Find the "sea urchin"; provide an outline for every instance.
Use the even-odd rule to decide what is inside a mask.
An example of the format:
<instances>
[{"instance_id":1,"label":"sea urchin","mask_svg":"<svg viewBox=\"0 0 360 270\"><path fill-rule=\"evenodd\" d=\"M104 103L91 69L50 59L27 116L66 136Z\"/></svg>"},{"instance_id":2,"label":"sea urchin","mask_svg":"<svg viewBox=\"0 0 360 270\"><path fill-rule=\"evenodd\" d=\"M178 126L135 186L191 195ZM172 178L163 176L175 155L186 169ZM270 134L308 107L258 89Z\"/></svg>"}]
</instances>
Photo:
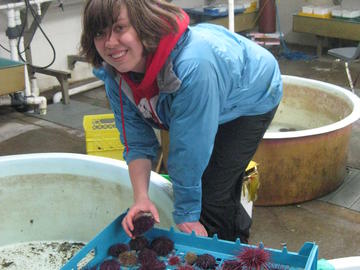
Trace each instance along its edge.
<instances>
[{"instance_id":1,"label":"sea urchin","mask_svg":"<svg viewBox=\"0 0 360 270\"><path fill-rule=\"evenodd\" d=\"M100 268L100 270L120 270L121 268L121 264L117 261L113 259L111 260L107 260L101 263Z\"/></svg>"},{"instance_id":2,"label":"sea urchin","mask_svg":"<svg viewBox=\"0 0 360 270\"><path fill-rule=\"evenodd\" d=\"M133 222L134 228L132 232L132 235L135 237L142 235L149 230L152 229L155 223L155 221L151 214L144 213L134 219Z\"/></svg>"},{"instance_id":3,"label":"sea urchin","mask_svg":"<svg viewBox=\"0 0 360 270\"><path fill-rule=\"evenodd\" d=\"M138 237L134 239L131 239L129 243L130 249L133 250L139 251L147 247L148 247L149 242L148 241L145 237L141 236Z\"/></svg>"},{"instance_id":4,"label":"sea urchin","mask_svg":"<svg viewBox=\"0 0 360 270\"><path fill-rule=\"evenodd\" d=\"M118 243L113 245L109 248L108 253L109 255L114 257L118 257L120 253L124 252L129 250L129 246L126 244L122 243Z\"/></svg>"},{"instance_id":5,"label":"sea urchin","mask_svg":"<svg viewBox=\"0 0 360 270\"><path fill-rule=\"evenodd\" d=\"M269 270L269 266L268 264L270 259L270 255L268 251L267 251L262 248L244 248L244 249L237 257L240 261L244 269L251 269L260 270L262 269Z\"/></svg>"},{"instance_id":6,"label":"sea urchin","mask_svg":"<svg viewBox=\"0 0 360 270\"><path fill-rule=\"evenodd\" d=\"M228 260L224 261L221 267L221 270L241 270L243 269L242 264L239 260Z\"/></svg>"},{"instance_id":7,"label":"sea urchin","mask_svg":"<svg viewBox=\"0 0 360 270\"><path fill-rule=\"evenodd\" d=\"M150 248L156 252L158 256L166 256L173 250L174 246L174 242L170 239L164 236L159 236L161 237L154 238L150 245Z\"/></svg>"},{"instance_id":8,"label":"sea urchin","mask_svg":"<svg viewBox=\"0 0 360 270\"><path fill-rule=\"evenodd\" d=\"M119 258L120 263L124 266L131 267L131 266L135 266L137 264L137 260L136 251L132 250L133 251L126 251L121 253L118 258Z\"/></svg>"},{"instance_id":9,"label":"sea urchin","mask_svg":"<svg viewBox=\"0 0 360 270\"><path fill-rule=\"evenodd\" d=\"M163 262L159 260L156 260L151 263L152 264L147 264L143 265L138 269L140 270L165 270L166 268L166 264Z\"/></svg>"},{"instance_id":10,"label":"sea urchin","mask_svg":"<svg viewBox=\"0 0 360 270\"><path fill-rule=\"evenodd\" d=\"M215 269L216 265L216 261L215 259L212 255L208 254L203 254L198 256L195 262L195 265L202 269Z\"/></svg>"},{"instance_id":11,"label":"sea urchin","mask_svg":"<svg viewBox=\"0 0 360 270\"><path fill-rule=\"evenodd\" d=\"M138 260L141 265L150 264L154 261L157 260L157 253L150 249L146 248L142 250L141 250L138 255Z\"/></svg>"}]
</instances>

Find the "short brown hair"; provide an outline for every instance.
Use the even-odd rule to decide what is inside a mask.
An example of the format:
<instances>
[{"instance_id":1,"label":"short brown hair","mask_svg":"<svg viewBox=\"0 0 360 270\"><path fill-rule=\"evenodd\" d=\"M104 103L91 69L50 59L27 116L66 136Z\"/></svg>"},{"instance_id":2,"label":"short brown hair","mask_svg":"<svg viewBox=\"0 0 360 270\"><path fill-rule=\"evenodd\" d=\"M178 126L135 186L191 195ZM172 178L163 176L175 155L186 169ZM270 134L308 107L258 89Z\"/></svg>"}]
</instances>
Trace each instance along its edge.
<instances>
[{"instance_id":1,"label":"short brown hair","mask_svg":"<svg viewBox=\"0 0 360 270\"><path fill-rule=\"evenodd\" d=\"M86 0L83 16L83 27L80 44L81 46L80 52L93 66L97 67L101 66L103 60L96 50L94 43L94 38L97 33L114 24L117 20L122 6L126 6L131 26L133 26L143 45L145 53L150 53L155 51L161 38L169 33L178 31L178 27L176 17L183 18L182 12L180 8L165 1L161 0Z\"/></svg>"}]
</instances>

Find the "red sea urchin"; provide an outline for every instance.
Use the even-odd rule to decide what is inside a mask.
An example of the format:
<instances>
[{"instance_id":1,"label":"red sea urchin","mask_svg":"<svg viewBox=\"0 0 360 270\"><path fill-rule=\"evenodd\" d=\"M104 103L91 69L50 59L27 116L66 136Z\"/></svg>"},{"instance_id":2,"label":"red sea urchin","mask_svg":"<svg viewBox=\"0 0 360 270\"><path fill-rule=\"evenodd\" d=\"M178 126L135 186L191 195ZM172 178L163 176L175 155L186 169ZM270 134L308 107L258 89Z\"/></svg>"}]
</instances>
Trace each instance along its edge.
<instances>
[{"instance_id":1,"label":"red sea urchin","mask_svg":"<svg viewBox=\"0 0 360 270\"><path fill-rule=\"evenodd\" d=\"M168 260L168 264L171 265L179 265L181 262L180 258L177 256L171 256Z\"/></svg>"},{"instance_id":2,"label":"red sea urchin","mask_svg":"<svg viewBox=\"0 0 360 270\"><path fill-rule=\"evenodd\" d=\"M133 236L136 237L142 235L149 230L152 229L155 223L155 221L151 214L144 213L134 219L133 222L134 228L132 232Z\"/></svg>"},{"instance_id":3,"label":"red sea urchin","mask_svg":"<svg viewBox=\"0 0 360 270\"><path fill-rule=\"evenodd\" d=\"M150 245L150 248L156 252L158 256L166 256L173 250L174 246L174 242L170 239L164 236L159 236L161 237L154 238Z\"/></svg>"},{"instance_id":4,"label":"red sea urchin","mask_svg":"<svg viewBox=\"0 0 360 270\"><path fill-rule=\"evenodd\" d=\"M121 268L121 264L117 261L113 259L111 260L107 260L101 263L100 268L100 270L120 270Z\"/></svg>"},{"instance_id":5,"label":"red sea urchin","mask_svg":"<svg viewBox=\"0 0 360 270\"><path fill-rule=\"evenodd\" d=\"M148 247L149 243L147 239L145 237L141 236L134 239L131 239L129 243L130 249L133 250L139 251L143 249Z\"/></svg>"},{"instance_id":6,"label":"red sea urchin","mask_svg":"<svg viewBox=\"0 0 360 270\"><path fill-rule=\"evenodd\" d=\"M240 260L242 267L243 265L243 269L249 269L260 270L264 269L265 270L269 270L269 266L268 264L270 259L270 255L268 251L267 251L262 248L244 248L244 250L236 257Z\"/></svg>"},{"instance_id":7,"label":"red sea urchin","mask_svg":"<svg viewBox=\"0 0 360 270\"><path fill-rule=\"evenodd\" d=\"M113 245L109 248L108 253L108 255L115 257L118 257L120 253L127 251L129 251L129 246L126 244L122 243L118 243Z\"/></svg>"},{"instance_id":8,"label":"red sea urchin","mask_svg":"<svg viewBox=\"0 0 360 270\"><path fill-rule=\"evenodd\" d=\"M208 254L203 254L198 256L196 262L195 260L195 265L202 269L215 269L216 265L216 260L212 255Z\"/></svg>"}]
</instances>

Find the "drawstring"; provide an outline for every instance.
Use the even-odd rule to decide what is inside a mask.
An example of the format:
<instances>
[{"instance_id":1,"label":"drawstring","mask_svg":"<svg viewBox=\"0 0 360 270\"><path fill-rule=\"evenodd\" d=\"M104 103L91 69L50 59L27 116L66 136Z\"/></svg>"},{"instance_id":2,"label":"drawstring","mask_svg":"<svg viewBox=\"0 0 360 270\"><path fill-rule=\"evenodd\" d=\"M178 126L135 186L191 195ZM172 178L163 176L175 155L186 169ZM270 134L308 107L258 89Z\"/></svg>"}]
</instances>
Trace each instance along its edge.
<instances>
[{"instance_id":1,"label":"drawstring","mask_svg":"<svg viewBox=\"0 0 360 270\"><path fill-rule=\"evenodd\" d=\"M121 110L122 127L123 133L124 141L126 149L126 154L128 154L129 150L126 137L125 126L124 116L123 107L122 94L121 87L122 79L120 76L119 87L120 102Z\"/></svg>"}]
</instances>

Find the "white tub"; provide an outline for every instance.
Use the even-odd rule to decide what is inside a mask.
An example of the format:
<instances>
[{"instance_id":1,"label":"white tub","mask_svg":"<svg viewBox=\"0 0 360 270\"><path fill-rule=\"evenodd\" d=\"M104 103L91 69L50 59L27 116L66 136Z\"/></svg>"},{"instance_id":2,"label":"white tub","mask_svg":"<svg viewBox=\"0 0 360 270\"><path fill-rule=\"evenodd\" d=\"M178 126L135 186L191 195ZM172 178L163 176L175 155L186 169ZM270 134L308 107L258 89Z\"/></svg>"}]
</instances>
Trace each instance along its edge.
<instances>
[{"instance_id":1,"label":"white tub","mask_svg":"<svg viewBox=\"0 0 360 270\"><path fill-rule=\"evenodd\" d=\"M58 153L47 153L45 154L34 154L7 156L0 157L0 215L2 220L0 224L0 246L21 242L51 240L62 240L87 241L91 239L108 224L132 204L133 198L127 167L125 162L117 160L78 154ZM165 227L173 226L172 216L173 206L171 195L171 184L158 174L152 172L149 193L159 210L161 222L160 226Z\"/></svg>"},{"instance_id":2,"label":"white tub","mask_svg":"<svg viewBox=\"0 0 360 270\"><path fill-rule=\"evenodd\" d=\"M327 261L337 270L359 270L360 268L360 256L352 256L354 257L349 257L339 258Z\"/></svg>"}]
</instances>

